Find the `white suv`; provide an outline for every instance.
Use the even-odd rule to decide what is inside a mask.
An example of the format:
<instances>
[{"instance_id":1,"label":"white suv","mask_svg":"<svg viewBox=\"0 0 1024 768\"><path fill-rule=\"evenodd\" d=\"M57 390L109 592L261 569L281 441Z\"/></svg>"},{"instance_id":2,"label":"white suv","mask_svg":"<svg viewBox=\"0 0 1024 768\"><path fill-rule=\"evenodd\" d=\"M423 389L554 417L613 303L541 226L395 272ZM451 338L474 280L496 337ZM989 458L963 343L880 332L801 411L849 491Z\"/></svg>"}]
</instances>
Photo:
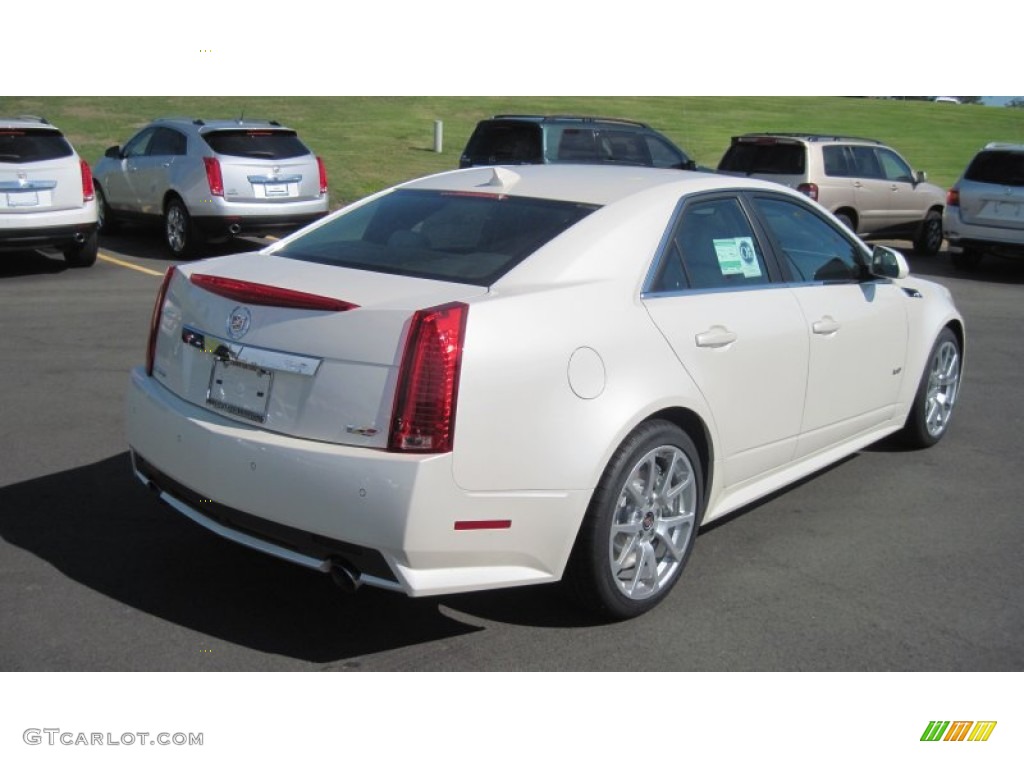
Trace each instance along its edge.
<instances>
[{"instance_id":1,"label":"white suv","mask_svg":"<svg viewBox=\"0 0 1024 768\"><path fill-rule=\"evenodd\" d=\"M97 210L91 173L88 164L81 159L61 132L42 118L24 116L12 118L0 118L0 251L8 251L52 247L62 251L68 265L74 267L90 267L97 258Z\"/></svg>"},{"instance_id":2,"label":"white suv","mask_svg":"<svg viewBox=\"0 0 1024 768\"><path fill-rule=\"evenodd\" d=\"M1008 256L1024 256L1024 145L992 142L988 144L975 155L961 177L948 192L944 220L944 233L949 242L953 265L964 270L976 267L985 251Z\"/></svg>"},{"instance_id":3,"label":"white suv","mask_svg":"<svg viewBox=\"0 0 1024 768\"><path fill-rule=\"evenodd\" d=\"M876 140L836 135L784 133L760 133L735 136L717 168L721 172L775 181L803 192L829 210L849 228L865 239L912 239L916 253L933 256L939 252L943 241L942 221L945 193L943 189L928 182L924 171L915 171L895 150Z\"/></svg>"},{"instance_id":4,"label":"white suv","mask_svg":"<svg viewBox=\"0 0 1024 768\"><path fill-rule=\"evenodd\" d=\"M93 172L100 209L100 232L109 233L123 220L162 221L166 246L174 258L195 257L204 242L224 240L239 234L263 235L290 232L323 216L328 210L328 186L325 165L298 137L296 131L272 121L162 118L149 123L123 146L109 147Z\"/></svg>"}]
</instances>

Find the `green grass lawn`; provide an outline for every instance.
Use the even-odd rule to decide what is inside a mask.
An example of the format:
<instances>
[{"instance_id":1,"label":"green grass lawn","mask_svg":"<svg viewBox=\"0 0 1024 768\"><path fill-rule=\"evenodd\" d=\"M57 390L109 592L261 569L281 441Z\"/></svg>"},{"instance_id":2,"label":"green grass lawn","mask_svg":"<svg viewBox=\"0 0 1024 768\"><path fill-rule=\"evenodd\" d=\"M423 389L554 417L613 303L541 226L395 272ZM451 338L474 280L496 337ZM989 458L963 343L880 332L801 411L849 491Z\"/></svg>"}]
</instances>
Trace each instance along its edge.
<instances>
[{"instance_id":1,"label":"green grass lawn","mask_svg":"<svg viewBox=\"0 0 1024 768\"><path fill-rule=\"evenodd\" d=\"M843 134L878 138L899 150L915 169L928 171L930 181L945 187L953 183L975 151L989 140L1024 142L1024 109L833 97L181 97L0 97L0 115L37 114L62 128L85 159L94 164L107 146L123 143L152 117L182 115L212 118L243 116L276 120L295 128L327 165L334 208L396 182L456 167L460 153L477 120L501 112L583 114L628 118L647 122L670 138L703 165L716 166L732 135L753 131L800 131ZM444 152L433 152L434 121L444 121Z\"/></svg>"}]
</instances>

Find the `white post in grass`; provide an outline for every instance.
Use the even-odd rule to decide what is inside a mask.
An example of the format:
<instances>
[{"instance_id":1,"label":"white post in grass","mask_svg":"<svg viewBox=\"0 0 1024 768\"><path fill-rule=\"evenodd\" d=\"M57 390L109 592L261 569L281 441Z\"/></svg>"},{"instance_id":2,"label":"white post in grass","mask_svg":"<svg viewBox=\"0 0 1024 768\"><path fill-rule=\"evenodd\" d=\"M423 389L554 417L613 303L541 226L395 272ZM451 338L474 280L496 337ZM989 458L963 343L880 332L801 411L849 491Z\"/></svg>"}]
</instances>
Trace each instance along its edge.
<instances>
[{"instance_id":1,"label":"white post in grass","mask_svg":"<svg viewBox=\"0 0 1024 768\"><path fill-rule=\"evenodd\" d=\"M439 120L434 120L434 153L442 153L443 137L443 121Z\"/></svg>"}]
</instances>

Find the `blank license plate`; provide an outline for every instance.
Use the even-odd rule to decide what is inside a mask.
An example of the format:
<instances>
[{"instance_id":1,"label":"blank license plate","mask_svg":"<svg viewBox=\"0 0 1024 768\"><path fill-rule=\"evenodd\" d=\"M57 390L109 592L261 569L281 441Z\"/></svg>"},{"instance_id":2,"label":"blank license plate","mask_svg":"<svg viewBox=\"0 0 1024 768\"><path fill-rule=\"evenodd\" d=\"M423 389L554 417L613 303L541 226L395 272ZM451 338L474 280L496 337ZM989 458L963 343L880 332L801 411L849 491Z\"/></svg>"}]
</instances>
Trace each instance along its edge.
<instances>
[{"instance_id":1,"label":"blank license plate","mask_svg":"<svg viewBox=\"0 0 1024 768\"><path fill-rule=\"evenodd\" d=\"M265 193L267 197L284 196L289 196L288 184L265 184Z\"/></svg>"},{"instance_id":2,"label":"blank license plate","mask_svg":"<svg viewBox=\"0 0 1024 768\"><path fill-rule=\"evenodd\" d=\"M39 198L36 191L28 191L24 192L9 192L7 196L8 207L22 207L37 206L39 203Z\"/></svg>"},{"instance_id":3,"label":"blank license plate","mask_svg":"<svg viewBox=\"0 0 1024 768\"><path fill-rule=\"evenodd\" d=\"M259 367L241 364L229 361L215 360L211 376L207 402L210 406L236 416L260 423L265 422L273 379L272 371Z\"/></svg>"}]
</instances>

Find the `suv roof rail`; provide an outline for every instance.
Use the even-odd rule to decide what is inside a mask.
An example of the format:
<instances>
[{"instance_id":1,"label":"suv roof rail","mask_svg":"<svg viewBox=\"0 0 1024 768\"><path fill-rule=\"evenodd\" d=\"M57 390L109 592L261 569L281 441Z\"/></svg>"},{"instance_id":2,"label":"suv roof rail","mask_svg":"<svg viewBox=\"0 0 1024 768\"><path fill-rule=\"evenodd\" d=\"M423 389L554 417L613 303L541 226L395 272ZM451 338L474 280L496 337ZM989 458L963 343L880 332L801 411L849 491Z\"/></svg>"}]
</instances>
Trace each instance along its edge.
<instances>
[{"instance_id":1,"label":"suv roof rail","mask_svg":"<svg viewBox=\"0 0 1024 768\"><path fill-rule=\"evenodd\" d=\"M999 149L1020 151L1024 150L1024 144L1008 142L994 141L986 144L983 148L984 150Z\"/></svg>"},{"instance_id":2,"label":"suv roof rail","mask_svg":"<svg viewBox=\"0 0 1024 768\"><path fill-rule=\"evenodd\" d=\"M839 134L806 133L802 132L762 132L744 134L737 138L772 137L803 139L810 141L858 141L881 145L884 143L877 139Z\"/></svg>"},{"instance_id":3,"label":"suv roof rail","mask_svg":"<svg viewBox=\"0 0 1024 768\"><path fill-rule=\"evenodd\" d=\"M45 125L50 125L49 121L43 117L35 115L23 114L14 116L8 119L14 120L33 121L38 122Z\"/></svg>"},{"instance_id":4,"label":"suv roof rail","mask_svg":"<svg viewBox=\"0 0 1024 768\"><path fill-rule=\"evenodd\" d=\"M545 121L550 120L574 120L582 122L598 122L613 123L634 126L642 128L649 128L649 126L642 122L621 118L605 117L585 115L557 114L548 115L526 114L495 114L491 119L528 119Z\"/></svg>"}]
</instances>

